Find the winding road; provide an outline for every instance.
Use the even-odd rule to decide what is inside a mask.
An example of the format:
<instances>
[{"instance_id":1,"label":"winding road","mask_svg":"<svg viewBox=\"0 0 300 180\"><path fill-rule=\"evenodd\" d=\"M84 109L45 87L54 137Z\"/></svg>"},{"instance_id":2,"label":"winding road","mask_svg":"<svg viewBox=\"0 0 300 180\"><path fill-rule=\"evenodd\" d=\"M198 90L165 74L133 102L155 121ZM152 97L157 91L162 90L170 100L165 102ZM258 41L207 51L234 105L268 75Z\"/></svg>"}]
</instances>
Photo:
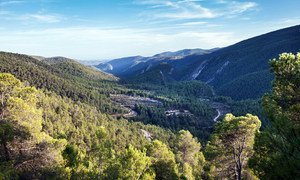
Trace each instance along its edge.
<instances>
[{"instance_id":1,"label":"winding road","mask_svg":"<svg viewBox=\"0 0 300 180\"><path fill-rule=\"evenodd\" d=\"M215 122L217 122L218 118L222 115L221 111L218 109L216 109L218 114L217 115L213 120Z\"/></svg>"},{"instance_id":2,"label":"winding road","mask_svg":"<svg viewBox=\"0 0 300 180\"><path fill-rule=\"evenodd\" d=\"M219 102L212 102L211 104L212 108L214 108L217 112L217 116L213 118L214 123L215 122L218 122L218 120L221 116L222 117L226 114L231 112L230 109L230 108L227 104Z\"/></svg>"},{"instance_id":3,"label":"winding road","mask_svg":"<svg viewBox=\"0 0 300 180\"><path fill-rule=\"evenodd\" d=\"M225 115L226 114L231 112L230 109L230 108L227 104L220 102L210 101L212 100L200 98L200 101L205 102L207 102L211 107L217 111L217 114L213 119L214 122L218 122L218 119Z\"/></svg>"}]
</instances>

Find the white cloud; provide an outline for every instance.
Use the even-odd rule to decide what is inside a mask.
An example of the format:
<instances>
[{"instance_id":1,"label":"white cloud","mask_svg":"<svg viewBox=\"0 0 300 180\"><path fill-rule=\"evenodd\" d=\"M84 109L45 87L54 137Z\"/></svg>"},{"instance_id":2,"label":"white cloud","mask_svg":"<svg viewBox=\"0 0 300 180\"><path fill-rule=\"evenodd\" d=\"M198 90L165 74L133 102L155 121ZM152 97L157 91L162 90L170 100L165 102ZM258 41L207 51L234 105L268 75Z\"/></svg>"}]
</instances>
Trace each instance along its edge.
<instances>
[{"instance_id":1,"label":"white cloud","mask_svg":"<svg viewBox=\"0 0 300 180\"><path fill-rule=\"evenodd\" d=\"M209 48L226 46L239 40L232 33L224 32L209 32L191 31L174 33L161 33L147 29L138 30L136 29L109 29L93 27L87 28L82 28L60 28L40 30L9 32L0 32L0 49L4 51L10 51L28 54L51 56L61 55L74 58L84 59L107 58L114 58L133 55L152 55L163 51L176 50L188 48Z\"/></svg>"},{"instance_id":2,"label":"white cloud","mask_svg":"<svg viewBox=\"0 0 300 180\"><path fill-rule=\"evenodd\" d=\"M223 0L216 0L216 3L222 5L220 6L224 7L219 10L219 15L225 17L237 17L237 16L250 11L257 10L259 5L255 2L247 1L239 2L241 1Z\"/></svg>"},{"instance_id":3,"label":"white cloud","mask_svg":"<svg viewBox=\"0 0 300 180\"><path fill-rule=\"evenodd\" d=\"M42 13L24 14L17 14L13 12L9 11L0 11L0 19L10 21L20 21L23 23L36 23L34 22L41 23L56 23L60 22L66 18L62 16L57 14L50 14Z\"/></svg>"},{"instance_id":4,"label":"white cloud","mask_svg":"<svg viewBox=\"0 0 300 180\"><path fill-rule=\"evenodd\" d=\"M24 3L24 1L18 0L8 0L4 1L1 1L0 3L0 7L11 5L15 4L19 4Z\"/></svg>"},{"instance_id":5,"label":"white cloud","mask_svg":"<svg viewBox=\"0 0 300 180\"><path fill-rule=\"evenodd\" d=\"M221 5L221 7L217 7L211 8L203 6L204 2L201 0L140 0L135 2L136 4L145 5L149 7L148 11L142 13L150 17L166 19L182 20L197 19L208 19L222 17L226 17L230 16L231 17L239 15L248 11L254 10L258 7L258 3L247 1L242 2L229 0L228 1L224 0L215 0L216 3Z\"/></svg>"},{"instance_id":6,"label":"white cloud","mask_svg":"<svg viewBox=\"0 0 300 180\"><path fill-rule=\"evenodd\" d=\"M44 9L40 9L42 10L35 12L37 13L17 13L17 11L14 11L14 9L8 6L19 4L28 3L38 3L34 1L33 1L17 0L4 0L2 1L0 0L0 19L2 20L15 21L22 21L23 24L30 23L38 22L49 23L56 23L61 21L65 19L62 15L45 12L47 11ZM39 2L45 1L43 0L39 0ZM5 10L8 9L10 10Z\"/></svg>"},{"instance_id":7,"label":"white cloud","mask_svg":"<svg viewBox=\"0 0 300 180\"><path fill-rule=\"evenodd\" d=\"M20 15L18 18L22 20L35 20L41 22L50 23L54 23L59 22L63 19L62 17L58 15L44 14L23 14L25 15Z\"/></svg>"},{"instance_id":8,"label":"white cloud","mask_svg":"<svg viewBox=\"0 0 300 180\"><path fill-rule=\"evenodd\" d=\"M234 1L230 3L231 8L232 6L232 12L230 13L235 14L239 14L250 10L254 10L258 5L257 3L253 2L238 2Z\"/></svg>"},{"instance_id":9,"label":"white cloud","mask_svg":"<svg viewBox=\"0 0 300 180\"><path fill-rule=\"evenodd\" d=\"M136 1L137 4L146 5L148 5L151 9L155 9L156 12L149 12L149 15L156 18L160 18L181 19L188 19L207 18L213 18L217 16L215 12L208 8L204 7L200 4L198 3L201 1L193 0L179 0L175 1L167 0L139 0L141 1Z\"/></svg>"},{"instance_id":10,"label":"white cloud","mask_svg":"<svg viewBox=\"0 0 300 180\"><path fill-rule=\"evenodd\" d=\"M205 25L209 23L207 22L200 21L196 21L194 22L187 22L178 24L178 25L187 26L192 26L201 25Z\"/></svg>"}]
</instances>

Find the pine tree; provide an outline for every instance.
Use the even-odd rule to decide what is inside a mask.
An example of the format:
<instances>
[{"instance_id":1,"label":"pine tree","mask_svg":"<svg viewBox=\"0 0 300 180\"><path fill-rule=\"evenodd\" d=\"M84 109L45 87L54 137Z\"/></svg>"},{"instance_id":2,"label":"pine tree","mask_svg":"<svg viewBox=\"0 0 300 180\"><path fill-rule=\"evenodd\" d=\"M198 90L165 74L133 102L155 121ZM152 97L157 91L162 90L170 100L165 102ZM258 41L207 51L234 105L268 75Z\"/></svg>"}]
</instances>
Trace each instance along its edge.
<instances>
[{"instance_id":1,"label":"pine tree","mask_svg":"<svg viewBox=\"0 0 300 180\"><path fill-rule=\"evenodd\" d=\"M209 161L212 167L213 171L211 175L215 178L221 179L226 178L239 180L247 176L247 172L249 174L247 163L249 158L253 155L253 147L255 135L259 130L261 123L257 116L254 116L248 113L246 116L236 117L231 114L227 114L222 122L218 124L205 150L206 157Z\"/></svg>"},{"instance_id":2,"label":"pine tree","mask_svg":"<svg viewBox=\"0 0 300 180\"><path fill-rule=\"evenodd\" d=\"M203 155L200 151L201 147L201 144L194 138L190 132L185 130L180 130L178 136L177 135L176 154L176 158L180 165L181 178L188 179L200 179L201 177L203 167L205 160Z\"/></svg>"},{"instance_id":3,"label":"pine tree","mask_svg":"<svg viewBox=\"0 0 300 180\"><path fill-rule=\"evenodd\" d=\"M154 140L148 149L148 155L153 158L152 159L152 167L154 168L156 175L156 179L165 180L170 179L168 180L178 179L178 168L175 160L175 156L171 150L165 144L158 140Z\"/></svg>"},{"instance_id":4,"label":"pine tree","mask_svg":"<svg viewBox=\"0 0 300 180\"><path fill-rule=\"evenodd\" d=\"M38 178L41 173L37 171L45 171L45 169L49 170L62 163L62 159L61 152L65 145L65 140L56 140L42 131L42 119L43 121L41 110L37 108L37 101L38 91L32 87L26 87L18 80L9 74L0 74L0 91L1 97L0 132L2 136L0 139L2 147L0 149L1 155L4 154L4 162L1 156L0 166L4 163L14 162L14 170L18 173L23 174L24 178Z\"/></svg>"},{"instance_id":5,"label":"pine tree","mask_svg":"<svg viewBox=\"0 0 300 180\"><path fill-rule=\"evenodd\" d=\"M300 52L296 55L289 53L284 53L279 56L279 59L274 59L270 61L271 70L275 75L275 79L273 82L272 92L263 97L263 108L270 122L270 126L266 131L262 133L256 138L255 149L255 155L250 164L258 176L263 179L273 179L277 178L282 179L293 179L300 176L300 95Z\"/></svg>"}]
</instances>

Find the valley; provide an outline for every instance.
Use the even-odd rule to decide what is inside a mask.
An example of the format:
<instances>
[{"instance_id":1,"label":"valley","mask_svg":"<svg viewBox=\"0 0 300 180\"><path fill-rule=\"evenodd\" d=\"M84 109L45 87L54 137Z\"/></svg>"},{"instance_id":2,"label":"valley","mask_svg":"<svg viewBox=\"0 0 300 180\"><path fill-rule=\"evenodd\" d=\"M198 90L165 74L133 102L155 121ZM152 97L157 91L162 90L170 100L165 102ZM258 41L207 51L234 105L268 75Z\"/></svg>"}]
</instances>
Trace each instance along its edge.
<instances>
[{"instance_id":1,"label":"valley","mask_svg":"<svg viewBox=\"0 0 300 180\"><path fill-rule=\"evenodd\" d=\"M124 113L122 114L112 114L113 117L122 117L131 119L140 115L134 109L138 106L156 107L161 107L165 108L165 109L164 113L166 117L182 117L187 116L191 117L196 116L189 111L190 110L182 109L173 109L177 107L170 107L168 106L164 103L160 101L150 98L138 96L132 96L121 94L111 94L110 96L111 100L124 108ZM230 113L231 113L230 106L227 104L219 102L215 102L209 99L198 98L200 102L206 102L213 109L217 112L217 114L213 119L214 122L216 122L220 119L224 117L225 114Z\"/></svg>"},{"instance_id":2,"label":"valley","mask_svg":"<svg viewBox=\"0 0 300 180\"><path fill-rule=\"evenodd\" d=\"M116 102L121 104L125 107L134 108L135 105L138 104L148 106L159 106L163 104L159 101L151 98L136 96L132 96L121 94L110 94L111 99Z\"/></svg>"},{"instance_id":3,"label":"valley","mask_svg":"<svg viewBox=\"0 0 300 180\"><path fill-rule=\"evenodd\" d=\"M299 33L300 24L292 27L287 28L268 33L242 41L224 48L218 48L207 50L188 50L189 53L183 54L178 58L176 52L173 53L173 57L176 56L177 60L172 60L172 53L157 55L150 57L142 57L138 56L122 58L109 61L95 66L100 70L111 73L126 80L136 82L146 82L160 84L167 82L198 80L210 85L218 95L230 97L235 100L258 99L271 89L271 82L275 77L269 70L268 62L282 52L288 52L295 53L299 51L300 38ZM111 70L102 67L111 66Z\"/></svg>"},{"instance_id":4,"label":"valley","mask_svg":"<svg viewBox=\"0 0 300 180\"><path fill-rule=\"evenodd\" d=\"M217 114L213 119L214 122L216 122L220 119L224 117L224 115L229 114L227 113L232 113L231 109L230 111L230 106L226 103L211 101L213 100L200 98L199 99L202 103L203 101L209 103L212 108L216 110Z\"/></svg>"},{"instance_id":5,"label":"valley","mask_svg":"<svg viewBox=\"0 0 300 180\"><path fill-rule=\"evenodd\" d=\"M264 70L267 58L284 51L296 51L300 40L296 38L279 45L267 56L263 54L264 60L255 59L260 69L253 63L251 71L246 64L244 68L239 63L246 63L245 56L235 56L236 51L247 54L254 53L251 43L279 34L284 34L280 38L284 38L285 34L298 33L299 26L293 27L273 32L238 43L229 47L206 50L200 49L188 49L176 52L166 52L147 57L135 56L108 61L92 67L87 67L68 58L60 57L47 58L39 56L30 57L23 55L2 52L1 72L13 73L17 77L39 88L54 92L62 96L94 106L99 110L110 115L115 118L125 118L131 121L161 126L175 132L181 129L187 129L202 142L206 142L216 122L220 121L227 113L233 113L239 115L250 113L257 115L263 120L263 124L267 123L262 115L257 98L269 90L273 75ZM234 73L230 73L235 69L236 78L231 78L224 84L222 78ZM231 93L237 91L232 95L222 93L226 91ZM34 78L28 71L34 73ZM244 97L238 99L236 95ZM248 44L247 48L241 48Z\"/></svg>"},{"instance_id":6,"label":"valley","mask_svg":"<svg viewBox=\"0 0 300 180\"><path fill-rule=\"evenodd\" d=\"M125 113L123 114L112 114L112 116L117 117L132 118L137 116L138 115L136 111L134 111L135 106L139 105L148 106L161 106L162 104L161 102L153 99L144 97L136 96L132 96L121 94L110 94L110 99L111 97L112 101L116 103L120 106L124 108Z\"/></svg>"},{"instance_id":7,"label":"valley","mask_svg":"<svg viewBox=\"0 0 300 180\"><path fill-rule=\"evenodd\" d=\"M135 56L116 59L95 65L92 61L93 66L86 66L70 58L33 56L0 51L0 179L152 179L186 179L191 180L200 179L269 179L292 179L298 176L299 160L293 157L299 157L299 130L300 54L292 54L300 50L300 25L251 38L224 48L205 49L186 49L174 52L165 52L148 57ZM293 53L281 53L285 51Z\"/></svg>"}]
</instances>

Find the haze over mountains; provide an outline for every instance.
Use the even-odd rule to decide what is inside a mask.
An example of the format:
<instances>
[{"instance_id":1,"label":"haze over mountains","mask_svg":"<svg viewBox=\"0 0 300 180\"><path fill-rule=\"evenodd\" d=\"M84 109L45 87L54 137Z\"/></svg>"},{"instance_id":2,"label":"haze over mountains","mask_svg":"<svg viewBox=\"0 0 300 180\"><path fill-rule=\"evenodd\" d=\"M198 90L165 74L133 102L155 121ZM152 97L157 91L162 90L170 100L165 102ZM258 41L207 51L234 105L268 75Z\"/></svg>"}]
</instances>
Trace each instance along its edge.
<instances>
[{"instance_id":1,"label":"haze over mountains","mask_svg":"<svg viewBox=\"0 0 300 180\"><path fill-rule=\"evenodd\" d=\"M215 49L208 50L200 49L186 49L174 52L165 52L158 54L155 55L151 57L136 56L120 58L121 59L115 59L108 62L102 63L96 66L99 69L106 72L121 76L125 76L132 73L132 71L141 69L145 68L149 70L150 68L158 63L171 60L178 60L190 55L199 55L208 54L212 52L217 50L219 48L215 48Z\"/></svg>"},{"instance_id":2,"label":"haze over mountains","mask_svg":"<svg viewBox=\"0 0 300 180\"><path fill-rule=\"evenodd\" d=\"M299 14L300 0L269 1L265 0L98 0L92 1L49 0L0 0L0 169L0 180L134 180L212 180L216 179L237 180L300 180L300 18Z\"/></svg>"},{"instance_id":3,"label":"haze over mountains","mask_svg":"<svg viewBox=\"0 0 300 180\"><path fill-rule=\"evenodd\" d=\"M65 57L51 57L31 56L13 53L0 52L0 171L0 179L50 179L139 179L142 173L142 179L205 179L209 177L213 179L232 179L237 167L241 168L239 177L270 179L293 179L298 176L299 162L299 151L295 150L299 145L299 110L300 54L280 54L284 52L300 52L300 25L251 38L228 47L207 50L199 49L187 49L175 52L165 52L149 57L137 56L117 59L101 64L96 67L84 65ZM236 166L236 152L240 158L245 160L244 164ZM271 82L274 78L272 92L260 99L264 93L271 90ZM265 127L260 131L261 124L270 124L275 130ZM272 169L271 174L269 167L264 166L269 162ZM262 113L262 106L266 110L267 116ZM273 57L277 59L268 64ZM274 72L270 72L269 65Z\"/></svg>"},{"instance_id":4,"label":"haze over mountains","mask_svg":"<svg viewBox=\"0 0 300 180\"><path fill-rule=\"evenodd\" d=\"M269 69L268 61L282 52L290 52L294 53L300 51L300 25L295 26L279 30L248 39L227 47L210 49L206 50L202 49L186 49L174 52L163 52L150 57L137 56L127 57L112 60L97 64L102 61L77 61L81 63L98 69L106 73L101 75L107 79L118 79L108 74L111 74L127 81L138 82L144 82L158 84L163 84L167 82L198 80L212 86L217 95L228 96L236 100L251 99L255 99L260 98L263 94L271 89L271 83L273 76ZM31 56L36 59L53 65L57 65L63 62L74 61L64 57L55 57L47 58L40 56Z\"/></svg>"},{"instance_id":5,"label":"haze over mountains","mask_svg":"<svg viewBox=\"0 0 300 180\"><path fill-rule=\"evenodd\" d=\"M270 72L268 63L270 59L274 58L279 54L283 52L290 52L294 53L300 50L300 25L283 29L258 36L221 49L202 50L202 49L185 50L174 52L166 52L150 57L146 57L136 56L117 59L95 66L101 70L131 81L134 80L138 82L144 81L156 83L163 83L165 81L200 80L212 86L219 95L229 96L237 100L250 98L255 99L260 97L271 88L271 83L273 76Z\"/></svg>"}]
</instances>

